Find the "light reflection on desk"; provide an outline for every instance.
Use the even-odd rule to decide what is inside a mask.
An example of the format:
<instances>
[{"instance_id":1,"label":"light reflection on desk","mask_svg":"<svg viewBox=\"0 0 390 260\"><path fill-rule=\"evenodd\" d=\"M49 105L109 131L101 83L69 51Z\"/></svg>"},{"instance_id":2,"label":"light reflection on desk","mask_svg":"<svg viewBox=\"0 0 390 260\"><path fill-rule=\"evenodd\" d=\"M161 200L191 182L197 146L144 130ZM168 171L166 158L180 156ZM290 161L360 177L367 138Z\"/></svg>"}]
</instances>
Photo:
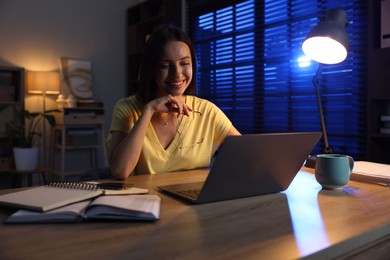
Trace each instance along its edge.
<instances>
[{"instance_id":1,"label":"light reflection on desk","mask_svg":"<svg viewBox=\"0 0 390 260\"><path fill-rule=\"evenodd\" d=\"M300 253L304 255L317 251L330 245L319 207L317 197L321 187L316 181L314 175L309 173L300 171L293 181L288 189L284 192L287 197L289 209L293 226L294 234Z\"/></svg>"}]
</instances>

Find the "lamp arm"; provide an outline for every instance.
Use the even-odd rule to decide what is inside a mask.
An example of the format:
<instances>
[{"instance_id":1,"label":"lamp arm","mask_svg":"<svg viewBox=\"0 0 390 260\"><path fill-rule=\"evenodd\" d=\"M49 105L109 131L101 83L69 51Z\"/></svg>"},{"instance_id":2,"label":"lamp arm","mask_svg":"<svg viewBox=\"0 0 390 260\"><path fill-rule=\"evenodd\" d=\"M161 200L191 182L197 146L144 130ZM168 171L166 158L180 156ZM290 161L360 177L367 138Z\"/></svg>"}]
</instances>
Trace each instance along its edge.
<instances>
[{"instance_id":1,"label":"lamp arm","mask_svg":"<svg viewBox=\"0 0 390 260\"><path fill-rule=\"evenodd\" d=\"M322 103L318 87L318 77L321 70L321 63L319 63L318 66L316 73L313 77L312 82L314 86L316 94L318 108L320 116L321 125L323 141L324 141L324 148L323 152L328 154L332 153L332 150L329 145L328 140L326 128L322 106Z\"/></svg>"}]
</instances>

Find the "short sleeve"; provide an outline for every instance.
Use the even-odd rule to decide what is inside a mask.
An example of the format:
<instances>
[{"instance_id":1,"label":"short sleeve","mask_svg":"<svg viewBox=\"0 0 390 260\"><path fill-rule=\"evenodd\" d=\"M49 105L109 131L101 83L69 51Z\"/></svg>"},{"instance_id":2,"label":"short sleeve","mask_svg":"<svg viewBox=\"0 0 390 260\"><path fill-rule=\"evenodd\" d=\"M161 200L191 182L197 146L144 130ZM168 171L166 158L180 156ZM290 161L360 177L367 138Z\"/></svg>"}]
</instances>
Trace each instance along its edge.
<instances>
[{"instance_id":1,"label":"short sleeve","mask_svg":"<svg viewBox=\"0 0 390 260\"><path fill-rule=\"evenodd\" d=\"M114 107L112 115L110 130L106 140L106 148L108 149L110 145L113 131L118 131L128 134L134 126L140 115L141 111L141 103L137 100L135 96L130 96L132 97L125 98L118 101Z\"/></svg>"}]
</instances>

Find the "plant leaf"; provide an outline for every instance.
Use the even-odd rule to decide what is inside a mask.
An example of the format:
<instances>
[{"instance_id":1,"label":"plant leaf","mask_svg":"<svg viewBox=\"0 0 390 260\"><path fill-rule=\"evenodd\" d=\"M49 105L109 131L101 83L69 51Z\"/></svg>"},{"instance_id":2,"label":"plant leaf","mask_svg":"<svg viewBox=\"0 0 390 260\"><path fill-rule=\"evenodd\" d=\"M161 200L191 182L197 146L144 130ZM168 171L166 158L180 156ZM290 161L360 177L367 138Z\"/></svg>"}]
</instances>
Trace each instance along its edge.
<instances>
[{"instance_id":1,"label":"plant leaf","mask_svg":"<svg viewBox=\"0 0 390 260\"><path fill-rule=\"evenodd\" d=\"M54 126L56 122L55 117L52 115L46 114L42 115L44 116L50 125L50 126Z\"/></svg>"},{"instance_id":2,"label":"plant leaf","mask_svg":"<svg viewBox=\"0 0 390 260\"><path fill-rule=\"evenodd\" d=\"M9 104L0 104L0 113L5 110L9 107L13 106Z\"/></svg>"}]
</instances>

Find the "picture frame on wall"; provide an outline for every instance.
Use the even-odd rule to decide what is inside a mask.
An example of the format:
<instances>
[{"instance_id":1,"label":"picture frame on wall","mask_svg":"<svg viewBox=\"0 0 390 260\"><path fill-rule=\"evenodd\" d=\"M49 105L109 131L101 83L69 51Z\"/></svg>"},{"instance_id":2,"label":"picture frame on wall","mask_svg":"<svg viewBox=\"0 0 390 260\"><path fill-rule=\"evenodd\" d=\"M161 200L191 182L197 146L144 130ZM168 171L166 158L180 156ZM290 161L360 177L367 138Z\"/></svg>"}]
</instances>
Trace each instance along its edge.
<instances>
[{"instance_id":1,"label":"picture frame on wall","mask_svg":"<svg viewBox=\"0 0 390 260\"><path fill-rule=\"evenodd\" d=\"M72 95L78 100L93 100L92 81L91 61L72 59L66 58L61 58L60 62L61 72L64 84L63 93L67 96Z\"/></svg>"}]
</instances>

